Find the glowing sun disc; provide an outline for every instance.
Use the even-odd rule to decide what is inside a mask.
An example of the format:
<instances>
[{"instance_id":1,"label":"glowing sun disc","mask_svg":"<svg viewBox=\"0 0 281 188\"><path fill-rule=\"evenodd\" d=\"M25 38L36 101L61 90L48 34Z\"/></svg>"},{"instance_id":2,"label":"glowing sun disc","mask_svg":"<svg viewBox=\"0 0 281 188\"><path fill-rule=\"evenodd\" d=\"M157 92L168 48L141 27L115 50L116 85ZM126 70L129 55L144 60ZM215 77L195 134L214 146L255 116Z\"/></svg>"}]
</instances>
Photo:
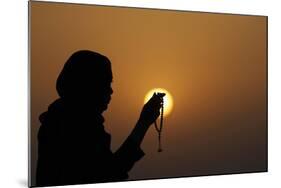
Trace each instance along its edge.
<instances>
[{"instance_id":1,"label":"glowing sun disc","mask_svg":"<svg viewBox=\"0 0 281 188\"><path fill-rule=\"evenodd\" d=\"M163 115L166 116L172 111L173 105L173 99L171 94L166 90L162 88L155 88L151 90L145 95L144 102L144 104L152 97L154 92L159 92L164 93L166 94L163 99L164 101L164 111Z\"/></svg>"}]
</instances>

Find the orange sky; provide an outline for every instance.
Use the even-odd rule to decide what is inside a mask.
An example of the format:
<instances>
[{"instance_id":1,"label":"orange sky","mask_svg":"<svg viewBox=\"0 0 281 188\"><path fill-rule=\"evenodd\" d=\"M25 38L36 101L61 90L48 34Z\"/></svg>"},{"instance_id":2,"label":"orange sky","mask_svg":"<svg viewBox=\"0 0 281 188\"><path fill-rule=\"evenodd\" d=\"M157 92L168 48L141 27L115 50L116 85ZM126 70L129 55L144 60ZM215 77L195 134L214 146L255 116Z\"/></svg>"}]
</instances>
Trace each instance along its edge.
<instances>
[{"instance_id":1,"label":"orange sky","mask_svg":"<svg viewBox=\"0 0 281 188\"><path fill-rule=\"evenodd\" d=\"M68 57L74 52L81 49L87 49L99 52L107 56L112 62L114 94L108 110L104 113L106 130L112 134L112 149L116 150L130 132L137 121L143 102L144 95L151 89L158 87L165 88L173 95L174 101L173 111L164 121L163 144L164 150L161 154L157 153L157 134L152 126L145 138L142 147L146 155L133 169L130 173L131 179L140 179L166 177L199 175L217 173L255 171L265 170L267 162L267 68L267 17L218 14L191 12L81 5L59 3L31 2L31 48L31 113L32 169L34 178L37 153L36 137L39 126L38 116L58 97L55 88L55 83L58 75ZM127 106L121 105L125 101Z\"/></svg>"}]
</instances>

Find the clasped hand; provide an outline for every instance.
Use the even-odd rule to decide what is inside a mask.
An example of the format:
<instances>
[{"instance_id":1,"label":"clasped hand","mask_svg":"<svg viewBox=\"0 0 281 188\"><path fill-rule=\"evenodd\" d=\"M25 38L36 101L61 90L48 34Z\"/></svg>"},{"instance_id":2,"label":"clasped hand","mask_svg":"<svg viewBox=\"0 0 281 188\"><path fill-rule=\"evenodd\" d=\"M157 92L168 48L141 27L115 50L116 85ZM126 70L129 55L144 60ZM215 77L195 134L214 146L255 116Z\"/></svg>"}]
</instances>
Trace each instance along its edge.
<instances>
[{"instance_id":1,"label":"clasped hand","mask_svg":"<svg viewBox=\"0 0 281 188\"><path fill-rule=\"evenodd\" d=\"M165 93L154 93L153 95L148 102L144 105L141 113L140 116L139 122L144 125L146 126L150 126L153 122L155 122L158 117L160 114L160 109L163 103L163 98L165 95Z\"/></svg>"}]
</instances>

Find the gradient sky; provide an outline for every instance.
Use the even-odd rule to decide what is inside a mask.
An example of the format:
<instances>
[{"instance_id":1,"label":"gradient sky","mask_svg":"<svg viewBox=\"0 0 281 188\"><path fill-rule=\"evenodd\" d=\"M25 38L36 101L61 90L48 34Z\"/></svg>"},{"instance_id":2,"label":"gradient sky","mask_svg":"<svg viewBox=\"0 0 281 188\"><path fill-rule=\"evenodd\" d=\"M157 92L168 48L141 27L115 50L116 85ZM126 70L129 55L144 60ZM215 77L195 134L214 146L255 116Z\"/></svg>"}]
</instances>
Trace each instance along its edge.
<instances>
[{"instance_id":1,"label":"gradient sky","mask_svg":"<svg viewBox=\"0 0 281 188\"><path fill-rule=\"evenodd\" d=\"M38 117L58 97L55 87L56 79L68 57L77 50L86 49L96 51L107 56L112 62L114 93L108 110L104 113L106 130L112 134L112 150L115 151L122 143L135 125L142 107L145 94L151 89L161 87L169 91L174 99L174 107L170 115L164 119L163 142L164 152L157 154L157 134L152 126L148 132L142 145L143 150L146 154L144 158L137 163L129 175L131 179L138 179L230 173L266 170L267 160L267 84L266 80L267 68L267 18L260 16L249 16L176 11L81 5L58 3L30 2L31 22L30 32L31 46L31 104L32 182L34 183L37 155L37 132L40 125Z\"/></svg>"}]
</instances>

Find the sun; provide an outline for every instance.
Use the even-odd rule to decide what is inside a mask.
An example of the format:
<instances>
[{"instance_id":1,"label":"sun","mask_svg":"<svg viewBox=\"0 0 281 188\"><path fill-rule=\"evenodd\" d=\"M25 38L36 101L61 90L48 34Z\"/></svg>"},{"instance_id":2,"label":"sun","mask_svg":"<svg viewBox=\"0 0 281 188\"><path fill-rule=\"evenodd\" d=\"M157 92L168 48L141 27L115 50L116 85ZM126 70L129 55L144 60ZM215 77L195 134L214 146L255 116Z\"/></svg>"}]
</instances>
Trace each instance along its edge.
<instances>
[{"instance_id":1,"label":"sun","mask_svg":"<svg viewBox=\"0 0 281 188\"><path fill-rule=\"evenodd\" d=\"M152 97L154 92L159 92L167 94L164 97L164 111L163 116L166 116L170 114L172 110L173 106L173 100L172 96L166 89L160 88L153 88L155 89L151 89L145 96L144 100L144 104Z\"/></svg>"}]
</instances>

